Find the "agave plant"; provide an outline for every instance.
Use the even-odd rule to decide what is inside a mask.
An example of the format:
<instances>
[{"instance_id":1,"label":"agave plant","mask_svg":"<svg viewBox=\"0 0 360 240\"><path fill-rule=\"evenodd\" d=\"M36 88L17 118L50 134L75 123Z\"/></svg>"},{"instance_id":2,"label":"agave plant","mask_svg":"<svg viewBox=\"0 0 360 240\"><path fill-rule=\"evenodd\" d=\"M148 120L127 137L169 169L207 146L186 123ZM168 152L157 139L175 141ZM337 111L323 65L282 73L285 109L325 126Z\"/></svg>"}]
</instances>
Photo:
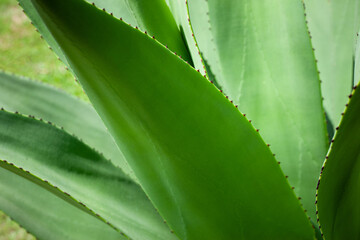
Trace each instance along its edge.
<instances>
[{"instance_id":1,"label":"agave plant","mask_svg":"<svg viewBox=\"0 0 360 240\"><path fill-rule=\"evenodd\" d=\"M313 0L259 0L183 0L123 1L99 0L92 3L82 0L19 0L20 5L45 40L81 84L93 106L51 87L7 73L0 73L0 159L0 208L40 239L137 239L144 240L257 239L360 239L360 92L354 88L359 80L360 47L356 45L356 33L360 26L358 0L341 1Z\"/></svg>"}]
</instances>

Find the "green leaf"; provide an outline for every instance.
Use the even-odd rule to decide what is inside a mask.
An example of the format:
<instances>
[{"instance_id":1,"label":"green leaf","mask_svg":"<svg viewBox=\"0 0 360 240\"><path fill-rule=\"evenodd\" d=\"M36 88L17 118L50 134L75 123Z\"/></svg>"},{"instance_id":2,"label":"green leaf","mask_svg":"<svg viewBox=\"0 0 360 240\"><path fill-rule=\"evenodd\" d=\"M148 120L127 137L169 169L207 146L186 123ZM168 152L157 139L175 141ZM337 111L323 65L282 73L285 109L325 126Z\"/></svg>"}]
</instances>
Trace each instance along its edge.
<instances>
[{"instance_id":1,"label":"green leaf","mask_svg":"<svg viewBox=\"0 0 360 240\"><path fill-rule=\"evenodd\" d=\"M317 200L318 215L320 222L322 231L326 240L341 239L360 239L360 119L359 115L360 109L360 92L357 88L352 96L350 102L342 119L338 130L335 135L334 140L323 168L318 187Z\"/></svg>"},{"instance_id":2,"label":"green leaf","mask_svg":"<svg viewBox=\"0 0 360 240\"><path fill-rule=\"evenodd\" d=\"M66 93L51 86L38 82L32 81L23 77L7 74L0 71L0 106L12 112L18 111L26 115L33 115L63 127L67 131L81 138L84 142L100 151L117 166L124 170L123 171L134 179L135 177L125 160L123 155L114 142L114 141L96 112L89 104Z\"/></svg>"},{"instance_id":3,"label":"green leaf","mask_svg":"<svg viewBox=\"0 0 360 240\"><path fill-rule=\"evenodd\" d=\"M181 0L169 0L168 4L170 9L181 32L184 39L187 43L187 46L191 55L194 66L197 69L204 75L207 74L206 70L195 39L194 37L192 28L190 24L188 11L187 6L187 1Z\"/></svg>"},{"instance_id":4,"label":"green leaf","mask_svg":"<svg viewBox=\"0 0 360 240\"><path fill-rule=\"evenodd\" d=\"M183 58L183 59L192 63L186 44L171 12L164 0L153 0L149 1L143 0L101 0L89 1L87 2L94 2L102 8L106 8L107 12L115 11L113 12L118 18L123 17L123 20L128 23L139 27L143 31L147 31L150 36L155 36L164 46L168 46L170 50L176 53ZM129 23L127 20L129 16Z\"/></svg>"},{"instance_id":5,"label":"green leaf","mask_svg":"<svg viewBox=\"0 0 360 240\"><path fill-rule=\"evenodd\" d=\"M141 20L141 11L136 11L136 8L134 12L131 6L134 6L134 2L138 2L138 4L146 4L147 1L121 0L85 0L88 2L94 4L99 8L101 9L105 9L105 11L109 13L113 13L116 18L121 18L126 22L131 25L140 27L139 24L138 19ZM154 6L150 6L145 13L150 14L148 13L153 12L156 7L156 6L159 2L160 1L156 0ZM146 28L143 30L148 30L145 26L140 26ZM132 2L132 5L129 4Z\"/></svg>"},{"instance_id":6,"label":"green leaf","mask_svg":"<svg viewBox=\"0 0 360 240\"><path fill-rule=\"evenodd\" d=\"M139 27L143 31L147 31L150 36L155 36L164 46L168 46L170 50L174 52L192 65L192 60L188 51L186 43L183 39L180 31L169 9L164 0L141 1L137 0L90 0L87 2L92 2L101 8L109 12L112 12L117 18L121 18L128 23ZM25 0L20 0L18 1L42 36L48 43L49 45L64 63L69 67L67 60L58 44L51 35L35 10L31 1Z\"/></svg>"},{"instance_id":7,"label":"green leaf","mask_svg":"<svg viewBox=\"0 0 360 240\"><path fill-rule=\"evenodd\" d=\"M313 45L315 49L315 55L318 61L318 66L320 73L320 78L322 81L322 92L324 99L324 106L330 120L334 127L338 126L341 115L345 107L347 100L346 96L349 95L353 86L353 63L354 49L356 38L356 33L360 27L360 4L358 0L304 0L306 7L306 11L309 29L311 33Z\"/></svg>"},{"instance_id":8,"label":"green leaf","mask_svg":"<svg viewBox=\"0 0 360 240\"><path fill-rule=\"evenodd\" d=\"M39 239L54 240L72 239L81 240L85 239L94 240L103 238L110 239L127 239L108 225L83 211L78 208L59 198L42 187L27 180L20 175L27 176L31 175L12 166L5 162L0 160L0 208L4 211L25 228ZM19 176L5 169L7 168L17 172ZM50 188L49 185L43 182L43 184ZM3 168L6 164L6 168ZM38 182L42 182L40 179Z\"/></svg>"},{"instance_id":9,"label":"green leaf","mask_svg":"<svg viewBox=\"0 0 360 240\"><path fill-rule=\"evenodd\" d=\"M248 121L222 93L190 66L148 36L107 14L80 0L32 0L38 12L61 46L88 95L118 144L145 191L160 213L181 239L314 239L313 229L268 147Z\"/></svg>"},{"instance_id":10,"label":"green leaf","mask_svg":"<svg viewBox=\"0 0 360 240\"><path fill-rule=\"evenodd\" d=\"M190 17L192 27L198 44L202 53L203 58L206 60L207 66L215 76L216 80L222 90L224 88L226 84L225 76L223 75L222 66L219 54L219 50L217 45L212 30L209 14L209 6L207 0L191 0L188 4L188 10Z\"/></svg>"},{"instance_id":11,"label":"green leaf","mask_svg":"<svg viewBox=\"0 0 360 240\"><path fill-rule=\"evenodd\" d=\"M97 213L132 239L161 239L168 240L174 238L140 187L136 184L127 180L121 170L113 165L98 153L74 137L51 125L31 118L27 118L18 114L11 114L0 110L0 159L5 159L18 166L29 171L40 179L44 179L53 185L65 192Z\"/></svg>"},{"instance_id":12,"label":"green leaf","mask_svg":"<svg viewBox=\"0 0 360 240\"><path fill-rule=\"evenodd\" d=\"M322 106L319 81L313 52L305 21L303 5L301 1L266 0L262 1L234 0L194 0L189 2L190 18L201 50L214 75L224 91L235 104L239 104L239 108L252 122L255 127L259 129L265 141L269 143L285 174L289 176L289 183L295 187L296 194L301 197L306 210L315 222L315 189L322 162L328 147L328 142L324 114ZM204 12L207 7L209 12Z\"/></svg>"}]
</instances>

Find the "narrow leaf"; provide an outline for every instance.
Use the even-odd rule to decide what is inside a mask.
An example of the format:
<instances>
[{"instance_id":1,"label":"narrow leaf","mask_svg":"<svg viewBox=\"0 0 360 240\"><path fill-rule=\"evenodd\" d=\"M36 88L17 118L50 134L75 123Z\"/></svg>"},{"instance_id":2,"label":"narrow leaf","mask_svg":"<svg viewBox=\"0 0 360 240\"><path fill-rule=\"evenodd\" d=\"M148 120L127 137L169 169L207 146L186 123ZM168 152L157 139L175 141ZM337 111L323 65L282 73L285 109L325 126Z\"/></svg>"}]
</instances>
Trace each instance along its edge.
<instances>
[{"instance_id":1,"label":"narrow leaf","mask_svg":"<svg viewBox=\"0 0 360 240\"><path fill-rule=\"evenodd\" d=\"M196 40L195 40L192 28L190 24L190 20L187 8L187 1L181 0L170 0L168 3L169 7L171 10L174 16L176 22L183 36L185 41L187 42L187 46L191 55L193 64L195 68L199 70L203 75L207 74L206 69L197 45Z\"/></svg>"},{"instance_id":2,"label":"narrow leaf","mask_svg":"<svg viewBox=\"0 0 360 240\"><path fill-rule=\"evenodd\" d=\"M353 94L339 127L335 135L333 144L332 144L319 181L317 205L319 218L322 231L326 240L343 239L360 239L360 120L359 116L360 108L360 90L357 89Z\"/></svg>"},{"instance_id":3,"label":"narrow leaf","mask_svg":"<svg viewBox=\"0 0 360 240\"><path fill-rule=\"evenodd\" d=\"M103 123L92 106L60 90L48 85L30 80L23 77L7 74L0 71L0 106L12 112L18 111L26 115L34 115L38 117L62 127L67 131L81 138L84 142L105 154L105 157L111 160L115 165L120 167L125 173L135 178L133 174L125 160L123 155L114 142Z\"/></svg>"},{"instance_id":4,"label":"narrow leaf","mask_svg":"<svg viewBox=\"0 0 360 240\"><path fill-rule=\"evenodd\" d=\"M31 118L27 118L18 114L11 114L0 110L0 157L30 172L41 179L45 179L50 183L65 192L97 213L132 239L161 239L168 240L174 238L140 187L136 184L127 180L121 170L117 168L99 154L74 137L51 125Z\"/></svg>"},{"instance_id":5,"label":"narrow leaf","mask_svg":"<svg viewBox=\"0 0 360 240\"><path fill-rule=\"evenodd\" d=\"M313 45L315 49L315 55L318 61L318 65L322 82L322 92L324 99L324 106L330 120L334 127L338 126L341 115L345 107L347 101L346 96L349 95L353 86L353 64L354 48L356 40L356 33L360 27L360 2L356 0L304 0L305 3L309 29L311 33Z\"/></svg>"},{"instance_id":6,"label":"narrow leaf","mask_svg":"<svg viewBox=\"0 0 360 240\"><path fill-rule=\"evenodd\" d=\"M0 194L0 208L22 226L39 239L54 240L72 239L77 240L81 240L85 239L94 240L105 238L110 240L121 239L127 239L105 223L63 200L38 185L31 182L22 177L3 168L4 162L0 161ZM17 168L7 164L9 168ZM23 172L24 175L30 175Z\"/></svg>"},{"instance_id":7,"label":"narrow leaf","mask_svg":"<svg viewBox=\"0 0 360 240\"><path fill-rule=\"evenodd\" d=\"M208 69L214 74L216 80L219 84L222 89L227 89L226 84L225 77L223 73L222 66L220 59L219 50L217 45L216 40L212 31L209 12L209 3L205 0L193 0L188 2L188 8L192 27L199 47L203 57L208 65Z\"/></svg>"},{"instance_id":8,"label":"narrow leaf","mask_svg":"<svg viewBox=\"0 0 360 240\"><path fill-rule=\"evenodd\" d=\"M285 174L289 176L289 180L311 217L315 220L315 189L322 162L328 147L328 142L325 123L324 112L322 106L319 80L312 48L306 25L302 1L267 0L263 1L234 0L194 0L189 2L190 17L200 49L219 83L224 91L239 107L259 130L265 141L269 143ZM209 12L203 12L207 7Z\"/></svg>"},{"instance_id":9,"label":"narrow leaf","mask_svg":"<svg viewBox=\"0 0 360 240\"><path fill-rule=\"evenodd\" d=\"M118 144L145 191L161 214L181 239L261 239L265 238L282 239L313 239L314 233L308 220L269 149L248 121L209 81L180 59L149 37L81 0L33 0L34 5L50 30L61 46L88 95Z\"/></svg>"}]
</instances>

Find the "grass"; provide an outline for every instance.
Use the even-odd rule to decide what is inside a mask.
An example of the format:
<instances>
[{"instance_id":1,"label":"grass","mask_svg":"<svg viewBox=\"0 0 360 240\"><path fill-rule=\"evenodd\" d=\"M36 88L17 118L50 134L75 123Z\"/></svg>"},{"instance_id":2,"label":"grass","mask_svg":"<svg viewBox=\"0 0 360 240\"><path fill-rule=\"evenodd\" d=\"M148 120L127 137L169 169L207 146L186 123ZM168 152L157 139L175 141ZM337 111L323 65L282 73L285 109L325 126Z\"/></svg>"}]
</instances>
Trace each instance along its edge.
<instances>
[{"instance_id":1,"label":"grass","mask_svg":"<svg viewBox=\"0 0 360 240\"><path fill-rule=\"evenodd\" d=\"M64 66L49 49L45 41L41 39L39 35L15 0L0 0L0 69L3 70L39 80L43 82L51 84L81 98L82 99L88 101L80 86L75 82L73 76L66 70ZM32 240L36 238L29 234L10 218L0 211L0 240Z\"/></svg>"},{"instance_id":2,"label":"grass","mask_svg":"<svg viewBox=\"0 0 360 240\"><path fill-rule=\"evenodd\" d=\"M34 240L35 238L30 234L26 232L26 230L21 228L18 224L13 221L7 216L4 213L0 212L0 240Z\"/></svg>"}]
</instances>

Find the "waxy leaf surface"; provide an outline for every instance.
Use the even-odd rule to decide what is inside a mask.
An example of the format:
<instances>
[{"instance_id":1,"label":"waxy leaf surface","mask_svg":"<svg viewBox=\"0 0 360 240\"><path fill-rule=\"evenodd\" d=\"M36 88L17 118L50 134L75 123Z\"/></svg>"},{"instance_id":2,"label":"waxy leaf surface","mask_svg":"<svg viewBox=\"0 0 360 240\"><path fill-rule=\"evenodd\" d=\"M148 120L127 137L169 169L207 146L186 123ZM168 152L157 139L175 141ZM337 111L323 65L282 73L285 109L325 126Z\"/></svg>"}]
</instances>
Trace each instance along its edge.
<instances>
[{"instance_id":1,"label":"waxy leaf surface","mask_svg":"<svg viewBox=\"0 0 360 240\"><path fill-rule=\"evenodd\" d=\"M205 78L186 63L150 37L81 0L33 0L36 9L65 53L67 58L94 106L111 132L143 188L162 216L181 239L261 239L265 238L284 239L313 239L314 232L296 197L269 149L248 121L224 95L220 92Z\"/></svg>"}]
</instances>

